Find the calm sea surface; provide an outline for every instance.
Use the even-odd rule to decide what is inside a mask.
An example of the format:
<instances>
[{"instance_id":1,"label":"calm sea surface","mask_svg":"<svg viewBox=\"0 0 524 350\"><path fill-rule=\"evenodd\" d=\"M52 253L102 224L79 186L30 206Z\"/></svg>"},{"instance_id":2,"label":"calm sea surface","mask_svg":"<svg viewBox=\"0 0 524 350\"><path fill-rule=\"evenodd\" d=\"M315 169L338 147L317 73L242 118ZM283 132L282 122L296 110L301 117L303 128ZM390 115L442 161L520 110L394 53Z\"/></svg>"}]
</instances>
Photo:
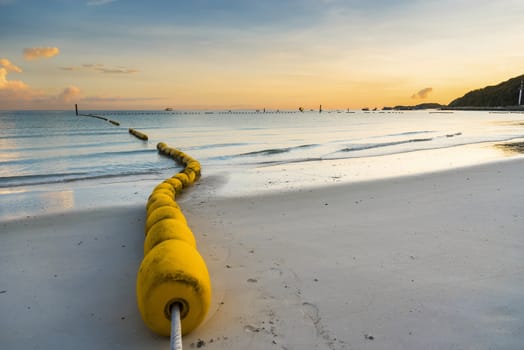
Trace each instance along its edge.
<instances>
[{"instance_id":1,"label":"calm sea surface","mask_svg":"<svg viewBox=\"0 0 524 350\"><path fill-rule=\"evenodd\" d=\"M267 169L294 169L298 165L310 173L323 164L353 160L380 168L387 169L392 156L410 153L416 151L449 150L450 156L458 146L482 144L486 142L505 141L524 137L524 114L510 113L470 112L439 113L426 111L408 112L293 112L150 112L144 111L106 112L98 111L94 114L119 122L120 127L98 118L78 116L72 111L0 111L0 218L33 214L77 207L83 199L90 207L102 203L109 206L113 200L141 201L153 184L178 172L181 168L170 159L159 155L156 150L156 144L161 141L184 151L201 162L205 175L235 176L245 173L262 183ZM149 135L149 142L139 140L128 133L128 128L134 128ZM250 192L250 182L246 180L235 190ZM287 173L288 183L297 181ZM479 157L479 163L490 158ZM452 166L464 165L459 162Z\"/></svg>"}]
</instances>

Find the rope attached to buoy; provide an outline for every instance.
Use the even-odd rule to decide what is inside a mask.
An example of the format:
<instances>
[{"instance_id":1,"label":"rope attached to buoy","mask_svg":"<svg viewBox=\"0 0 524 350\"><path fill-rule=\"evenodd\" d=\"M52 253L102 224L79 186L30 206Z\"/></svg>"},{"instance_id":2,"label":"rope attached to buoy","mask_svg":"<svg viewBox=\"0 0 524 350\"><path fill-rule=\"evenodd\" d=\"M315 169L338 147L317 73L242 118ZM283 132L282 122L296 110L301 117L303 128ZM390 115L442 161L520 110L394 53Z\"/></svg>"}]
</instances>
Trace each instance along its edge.
<instances>
[{"instance_id":1,"label":"rope attached to buoy","mask_svg":"<svg viewBox=\"0 0 524 350\"><path fill-rule=\"evenodd\" d=\"M180 308L178 303L174 303L171 309L171 321L170 344L170 350L182 350L183 346L182 339L180 315Z\"/></svg>"},{"instance_id":2,"label":"rope attached to buoy","mask_svg":"<svg viewBox=\"0 0 524 350\"><path fill-rule=\"evenodd\" d=\"M186 154L163 143L156 145L160 153L169 156L185 165L185 169L156 186L149 197L146 208L144 256L137 275L137 302L140 313L146 325L155 333L166 336L171 335L171 349L182 349L181 336L190 332L202 322L209 308L211 300L211 285L208 271L204 260L197 250L194 236L180 208L176 202L176 195L199 179L201 175L200 163Z\"/></svg>"},{"instance_id":3,"label":"rope attached to buoy","mask_svg":"<svg viewBox=\"0 0 524 350\"><path fill-rule=\"evenodd\" d=\"M91 114L86 114L78 113L78 109L76 109L76 115L78 116L89 117L99 119L105 121L106 121L116 126L120 126L120 124L118 121L112 120L102 116Z\"/></svg>"}]
</instances>

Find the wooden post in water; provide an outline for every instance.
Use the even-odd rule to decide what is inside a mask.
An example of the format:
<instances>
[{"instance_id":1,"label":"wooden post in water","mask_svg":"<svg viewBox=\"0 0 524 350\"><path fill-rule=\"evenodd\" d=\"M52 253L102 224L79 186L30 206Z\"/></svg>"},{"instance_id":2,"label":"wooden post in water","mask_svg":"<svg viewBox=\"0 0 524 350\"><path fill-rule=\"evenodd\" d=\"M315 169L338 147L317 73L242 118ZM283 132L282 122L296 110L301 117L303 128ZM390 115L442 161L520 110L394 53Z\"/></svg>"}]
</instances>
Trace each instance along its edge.
<instances>
[{"instance_id":1,"label":"wooden post in water","mask_svg":"<svg viewBox=\"0 0 524 350\"><path fill-rule=\"evenodd\" d=\"M75 108L76 116L78 116L78 109L77 104L75 104Z\"/></svg>"}]
</instances>

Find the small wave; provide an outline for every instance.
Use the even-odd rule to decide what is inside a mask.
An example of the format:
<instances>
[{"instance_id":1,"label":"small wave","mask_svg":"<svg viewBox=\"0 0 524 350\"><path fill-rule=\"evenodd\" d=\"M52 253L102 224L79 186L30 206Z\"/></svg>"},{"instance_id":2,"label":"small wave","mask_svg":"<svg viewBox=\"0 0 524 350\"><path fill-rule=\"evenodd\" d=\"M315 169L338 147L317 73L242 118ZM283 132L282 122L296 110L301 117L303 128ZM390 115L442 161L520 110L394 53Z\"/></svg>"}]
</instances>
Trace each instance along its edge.
<instances>
[{"instance_id":1,"label":"small wave","mask_svg":"<svg viewBox=\"0 0 524 350\"><path fill-rule=\"evenodd\" d=\"M131 156L141 154L157 153L155 149L142 149L140 150L121 151L105 152L97 153L75 154L69 156L59 155L51 156L47 157L29 158L17 159L0 162L0 166L6 166L24 164L33 164L42 163L55 160L72 159L83 159L98 158L101 156L105 157L116 156Z\"/></svg>"},{"instance_id":2,"label":"small wave","mask_svg":"<svg viewBox=\"0 0 524 350\"><path fill-rule=\"evenodd\" d=\"M349 152L365 150L379 148L394 146L404 144L420 142L426 142L431 141L434 139L432 138L418 138L416 139L412 139L400 141L381 143L375 144L371 144L357 145L345 148L340 150L340 152Z\"/></svg>"},{"instance_id":3,"label":"small wave","mask_svg":"<svg viewBox=\"0 0 524 350\"><path fill-rule=\"evenodd\" d=\"M0 178L0 188L25 185L32 184L41 184L59 182L63 182L63 180L69 177L76 177L80 178L89 175L85 172L70 172L68 173L39 174L29 175L6 176Z\"/></svg>"},{"instance_id":4,"label":"small wave","mask_svg":"<svg viewBox=\"0 0 524 350\"><path fill-rule=\"evenodd\" d=\"M247 143L223 143L221 144L209 144L198 146L189 147L188 150L202 150L214 148L233 147L244 146L249 144Z\"/></svg>"},{"instance_id":5,"label":"small wave","mask_svg":"<svg viewBox=\"0 0 524 350\"><path fill-rule=\"evenodd\" d=\"M122 156L133 155L142 154L157 153L157 149L141 149L139 150L119 151L105 152L93 154L89 154L85 155L90 157L100 155L107 156Z\"/></svg>"},{"instance_id":6,"label":"small wave","mask_svg":"<svg viewBox=\"0 0 524 350\"><path fill-rule=\"evenodd\" d=\"M278 154L290 152L296 150L310 148L318 146L318 144L307 144L305 145L295 146L291 147L281 148L267 149L263 150L244 153L236 155L236 157L255 156L265 156Z\"/></svg>"},{"instance_id":7,"label":"small wave","mask_svg":"<svg viewBox=\"0 0 524 350\"><path fill-rule=\"evenodd\" d=\"M114 128L114 131L102 131L98 129L86 131L74 132L52 132L29 134L21 134L0 136L0 139L25 139L48 138L64 137L77 136L89 136L112 135L119 134L123 133L121 129Z\"/></svg>"},{"instance_id":8,"label":"small wave","mask_svg":"<svg viewBox=\"0 0 524 350\"><path fill-rule=\"evenodd\" d=\"M243 128L239 128L238 130L248 131L257 130L262 130L266 128L260 127L245 127Z\"/></svg>"},{"instance_id":9,"label":"small wave","mask_svg":"<svg viewBox=\"0 0 524 350\"><path fill-rule=\"evenodd\" d=\"M155 174L167 169L165 168L158 168L156 169L152 169L131 171L127 171L119 173L106 174L82 172L59 173L49 174L28 175L5 177L0 178L0 188L28 186L51 184L72 182L86 180L93 180L109 178L124 177Z\"/></svg>"},{"instance_id":10,"label":"small wave","mask_svg":"<svg viewBox=\"0 0 524 350\"><path fill-rule=\"evenodd\" d=\"M97 148L105 148L113 146L118 146L120 147L128 144L128 142L118 141L112 142L104 142L88 143L68 144L67 146L61 145L50 145L40 146L42 145L34 146L21 146L14 148L2 148L0 151L8 153L14 153L18 154L22 152L31 152L35 151L40 152L44 152L54 150L74 149Z\"/></svg>"},{"instance_id":11,"label":"small wave","mask_svg":"<svg viewBox=\"0 0 524 350\"><path fill-rule=\"evenodd\" d=\"M385 135L389 137L401 136L405 136L423 134L433 133L436 131L424 130L422 131L413 131L398 133L391 134ZM382 137L381 135L380 137Z\"/></svg>"}]
</instances>

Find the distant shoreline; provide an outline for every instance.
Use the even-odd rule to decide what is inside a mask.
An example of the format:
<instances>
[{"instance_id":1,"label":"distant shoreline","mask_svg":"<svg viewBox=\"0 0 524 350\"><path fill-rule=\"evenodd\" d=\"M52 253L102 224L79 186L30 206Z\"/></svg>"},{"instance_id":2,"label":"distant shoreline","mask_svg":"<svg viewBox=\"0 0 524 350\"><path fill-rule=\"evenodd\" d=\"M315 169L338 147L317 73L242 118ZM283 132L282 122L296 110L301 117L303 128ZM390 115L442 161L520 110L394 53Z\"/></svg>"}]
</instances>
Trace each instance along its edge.
<instances>
[{"instance_id":1,"label":"distant shoreline","mask_svg":"<svg viewBox=\"0 0 524 350\"><path fill-rule=\"evenodd\" d=\"M465 111L515 111L524 112L524 106L520 106L488 107L479 107L472 106L468 107L442 107L441 110Z\"/></svg>"},{"instance_id":2,"label":"distant shoreline","mask_svg":"<svg viewBox=\"0 0 524 350\"><path fill-rule=\"evenodd\" d=\"M403 111L410 110L416 111L433 109L445 111L520 111L524 112L524 105L504 106L463 106L457 107L435 104L437 103L425 103L427 104L422 104L410 106L405 106L385 107L381 110Z\"/></svg>"}]
</instances>

